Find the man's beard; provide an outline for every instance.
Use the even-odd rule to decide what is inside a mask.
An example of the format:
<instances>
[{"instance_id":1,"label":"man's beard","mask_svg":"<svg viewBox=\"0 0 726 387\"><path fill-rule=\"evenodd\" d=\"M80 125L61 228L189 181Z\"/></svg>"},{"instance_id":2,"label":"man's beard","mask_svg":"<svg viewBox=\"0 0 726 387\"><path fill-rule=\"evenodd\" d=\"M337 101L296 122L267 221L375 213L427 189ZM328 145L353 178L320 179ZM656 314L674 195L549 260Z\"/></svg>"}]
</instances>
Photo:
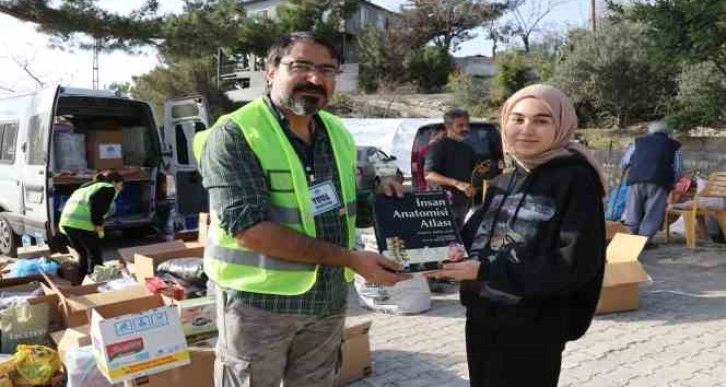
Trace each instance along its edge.
<instances>
[{"instance_id":1,"label":"man's beard","mask_svg":"<svg viewBox=\"0 0 726 387\"><path fill-rule=\"evenodd\" d=\"M323 96L301 95L296 96L292 94L282 102L290 111L297 115L306 116L310 116L318 112L325 105L321 103L321 99L325 99Z\"/></svg>"},{"instance_id":2,"label":"man's beard","mask_svg":"<svg viewBox=\"0 0 726 387\"><path fill-rule=\"evenodd\" d=\"M292 90L289 96L282 101L286 108L287 108L296 115L307 116L315 114L327 104L326 90L319 86L309 83L298 85ZM305 92L303 91L318 93L320 95L296 95L297 92Z\"/></svg>"}]
</instances>

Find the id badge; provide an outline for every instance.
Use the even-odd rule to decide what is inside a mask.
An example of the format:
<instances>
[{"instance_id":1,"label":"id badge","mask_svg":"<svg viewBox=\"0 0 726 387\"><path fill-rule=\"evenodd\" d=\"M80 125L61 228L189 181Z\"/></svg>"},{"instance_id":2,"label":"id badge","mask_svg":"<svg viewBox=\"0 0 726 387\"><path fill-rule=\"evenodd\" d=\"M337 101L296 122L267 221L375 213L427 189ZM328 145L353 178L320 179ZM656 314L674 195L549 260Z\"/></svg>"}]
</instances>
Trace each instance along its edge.
<instances>
[{"instance_id":1,"label":"id badge","mask_svg":"<svg viewBox=\"0 0 726 387\"><path fill-rule=\"evenodd\" d=\"M314 217L329 211L339 209L341 205L333 183L331 180L327 180L313 185L309 189L313 210Z\"/></svg>"}]
</instances>

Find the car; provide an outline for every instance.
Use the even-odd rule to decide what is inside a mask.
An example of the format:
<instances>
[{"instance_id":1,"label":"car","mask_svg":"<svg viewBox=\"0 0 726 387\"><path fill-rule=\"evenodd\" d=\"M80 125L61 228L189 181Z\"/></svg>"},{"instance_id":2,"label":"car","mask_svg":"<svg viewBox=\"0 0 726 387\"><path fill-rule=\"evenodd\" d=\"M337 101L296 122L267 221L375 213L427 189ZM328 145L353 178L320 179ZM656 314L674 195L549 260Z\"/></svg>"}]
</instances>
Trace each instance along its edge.
<instances>
[{"instance_id":1,"label":"car","mask_svg":"<svg viewBox=\"0 0 726 387\"><path fill-rule=\"evenodd\" d=\"M378 148L373 146L357 146L357 163L356 176L359 191L373 191L382 178L387 177L396 177L397 180L402 183L404 179L403 173L396 164L397 158L384 152Z\"/></svg>"}]
</instances>

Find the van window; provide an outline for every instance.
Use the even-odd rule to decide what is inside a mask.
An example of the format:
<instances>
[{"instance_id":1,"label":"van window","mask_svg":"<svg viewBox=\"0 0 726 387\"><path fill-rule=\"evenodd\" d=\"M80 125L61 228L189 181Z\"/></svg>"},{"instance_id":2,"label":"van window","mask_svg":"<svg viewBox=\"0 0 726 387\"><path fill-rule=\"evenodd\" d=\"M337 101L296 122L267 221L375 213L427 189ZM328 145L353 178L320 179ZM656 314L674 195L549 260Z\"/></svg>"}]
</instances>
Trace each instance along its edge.
<instances>
[{"instance_id":1,"label":"van window","mask_svg":"<svg viewBox=\"0 0 726 387\"><path fill-rule=\"evenodd\" d=\"M28 156L27 160L29 165L45 165L46 161L46 131L41 126L41 120L40 115L35 115L30 118L28 130Z\"/></svg>"},{"instance_id":2,"label":"van window","mask_svg":"<svg viewBox=\"0 0 726 387\"><path fill-rule=\"evenodd\" d=\"M178 165L189 165L189 160L188 141L184 130L181 124L177 124L175 128L176 139L177 161Z\"/></svg>"},{"instance_id":3,"label":"van window","mask_svg":"<svg viewBox=\"0 0 726 387\"><path fill-rule=\"evenodd\" d=\"M18 127L18 123L4 123L0 125L0 162L10 164L14 163Z\"/></svg>"}]
</instances>

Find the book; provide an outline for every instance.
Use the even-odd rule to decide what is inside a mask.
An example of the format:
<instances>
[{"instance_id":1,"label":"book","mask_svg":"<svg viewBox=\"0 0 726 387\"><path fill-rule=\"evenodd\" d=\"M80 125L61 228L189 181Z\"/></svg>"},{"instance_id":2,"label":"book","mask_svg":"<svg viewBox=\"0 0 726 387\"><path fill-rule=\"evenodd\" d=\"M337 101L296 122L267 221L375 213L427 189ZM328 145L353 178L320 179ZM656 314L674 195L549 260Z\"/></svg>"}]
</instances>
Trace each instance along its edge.
<instances>
[{"instance_id":1,"label":"book","mask_svg":"<svg viewBox=\"0 0 726 387\"><path fill-rule=\"evenodd\" d=\"M467 255L455 223L448 199L444 191L427 191L425 192L409 192L402 198L377 195L374 204L374 228L379 252L388 258L401 262L405 272L418 272L438 269L442 262L463 260Z\"/></svg>"}]
</instances>

